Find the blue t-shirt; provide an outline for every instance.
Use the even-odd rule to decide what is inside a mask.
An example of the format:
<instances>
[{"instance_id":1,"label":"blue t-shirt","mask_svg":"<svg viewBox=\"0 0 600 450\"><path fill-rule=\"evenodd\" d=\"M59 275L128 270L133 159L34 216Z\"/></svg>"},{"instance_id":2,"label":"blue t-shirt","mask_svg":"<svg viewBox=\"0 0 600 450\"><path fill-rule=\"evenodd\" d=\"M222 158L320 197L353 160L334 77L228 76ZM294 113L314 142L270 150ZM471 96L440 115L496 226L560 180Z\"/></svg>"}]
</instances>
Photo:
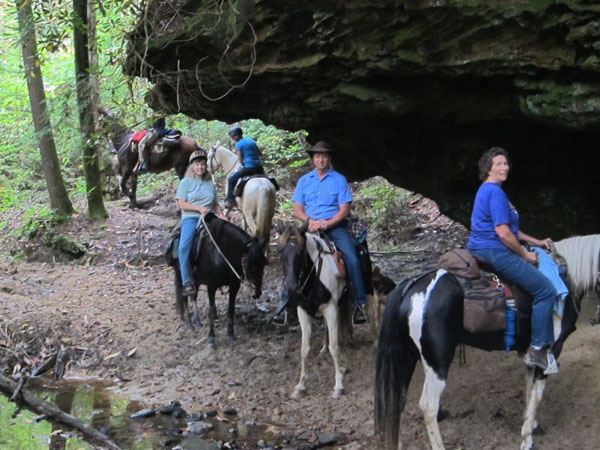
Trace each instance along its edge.
<instances>
[{"instance_id":1,"label":"blue t-shirt","mask_svg":"<svg viewBox=\"0 0 600 450\"><path fill-rule=\"evenodd\" d=\"M247 138L242 138L236 145L236 149L242 153L243 157L243 166L246 168L252 168L261 167L262 163L257 145L253 139Z\"/></svg>"},{"instance_id":2,"label":"blue t-shirt","mask_svg":"<svg viewBox=\"0 0 600 450\"><path fill-rule=\"evenodd\" d=\"M185 177L187 178L182 179L176 193L176 199L182 199L193 205L205 207L214 212L214 206L218 201L217 194L213 183L210 179L206 180L198 178ZM182 218L195 217L201 217L200 213L193 211L182 211Z\"/></svg>"},{"instance_id":3,"label":"blue t-shirt","mask_svg":"<svg viewBox=\"0 0 600 450\"><path fill-rule=\"evenodd\" d=\"M333 217L338 213L340 205L352 202L352 195L347 181L345 177L332 169L329 169L324 178L320 180L316 169L300 178L293 197L294 202L305 206L305 210L308 216L313 219L322 219L327 220Z\"/></svg>"},{"instance_id":4,"label":"blue t-shirt","mask_svg":"<svg viewBox=\"0 0 600 450\"><path fill-rule=\"evenodd\" d=\"M480 187L476 195L471 220L471 232L468 244L468 249L502 248L506 248L505 244L501 241L495 230L497 225L507 224L514 235L518 240L519 222L519 218L518 213L514 207L509 201L505 193L499 184L492 182L485 182Z\"/></svg>"}]
</instances>

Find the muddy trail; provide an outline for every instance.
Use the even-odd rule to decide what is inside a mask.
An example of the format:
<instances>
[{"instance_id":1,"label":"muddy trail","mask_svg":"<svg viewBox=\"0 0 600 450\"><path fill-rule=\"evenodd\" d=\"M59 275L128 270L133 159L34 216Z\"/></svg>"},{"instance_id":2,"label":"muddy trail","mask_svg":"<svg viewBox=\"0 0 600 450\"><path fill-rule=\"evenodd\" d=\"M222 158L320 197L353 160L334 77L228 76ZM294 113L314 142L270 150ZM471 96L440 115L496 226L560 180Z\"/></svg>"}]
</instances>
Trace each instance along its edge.
<instances>
[{"instance_id":1,"label":"muddy trail","mask_svg":"<svg viewBox=\"0 0 600 450\"><path fill-rule=\"evenodd\" d=\"M294 320L286 327L275 327L268 319L278 304L281 275L274 235L261 298L253 301L249 287L243 287L237 299L235 322L237 341L229 342L226 331L227 292L220 292L217 297L218 317L215 350L206 347L207 326L193 333L181 324L175 310L172 269L163 264L163 243L178 220L171 196L164 193L146 201L143 209L129 210L122 200L107 203L111 218L101 226L89 223L82 215L56 228L56 232L83 243L87 251L83 257L67 262L35 240L19 244L25 256L19 263L0 262L0 343L16 345L19 336L35 337L40 343L58 342L71 350L66 377L93 377L115 383L120 394L152 406L178 401L189 414L196 412L235 410L238 421L272 426L284 438L293 438L291 448L317 448L325 442L348 449L371 449L382 448L373 436L373 385L375 366L374 334L368 325L354 328L354 339L342 351L346 395L339 399L330 398L334 383L332 362L328 353L319 354L324 328L318 320L314 330L306 396L297 400L289 398L299 375L300 328ZM524 369L516 354L492 353L466 348L466 364L460 366L456 357L442 401L443 419L439 425L448 449L495 449L518 448L524 401ZM600 327L589 324L597 306L594 299L584 303L577 331L567 340L561 360L561 372L549 380L538 416L543 431L536 437L537 449L600 449L600 413L600 351ZM383 231L372 233L371 247L375 264L396 282L436 260L441 252L466 241L466 229L441 215L429 200L417 198L410 204L415 219L411 226L392 235ZM403 422L402 438L406 449L426 449L429 445L422 415L417 405L423 377L419 366L412 383ZM201 316L206 324L208 305L205 288L200 291ZM3 371L10 357L0 353ZM3 251L8 252L16 243L4 242Z\"/></svg>"}]
</instances>

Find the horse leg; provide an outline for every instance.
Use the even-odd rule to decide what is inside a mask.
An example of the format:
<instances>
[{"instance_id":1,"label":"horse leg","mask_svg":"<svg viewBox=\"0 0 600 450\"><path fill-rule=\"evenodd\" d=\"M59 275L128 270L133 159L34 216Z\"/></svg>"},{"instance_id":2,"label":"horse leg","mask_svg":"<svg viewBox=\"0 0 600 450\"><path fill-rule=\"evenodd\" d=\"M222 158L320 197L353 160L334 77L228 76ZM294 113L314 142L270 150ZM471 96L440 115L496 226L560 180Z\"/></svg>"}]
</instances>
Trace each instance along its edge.
<instances>
[{"instance_id":1,"label":"horse leg","mask_svg":"<svg viewBox=\"0 0 600 450\"><path fill-rule=\"evenodd\" d=\"M131 177L131 189L129 197L130 201L130 208L136 208L137 206L136 194L137 188L137 183L138 175L136 174L132 174Z\"/></svg>"},{"instance_id":2,"label":"horse leg","mask_svg":"<svg viewBox=\"0 0 600 450\"><path fill-rule=\"evenodd\" d=\"M202 323L200 319L199 309L198 304L198 298L199 292L198 292L192 297L193 313L190 322L193 328L194 325L200 328L202 327Z\"/></svg>"},{"instance_id":3,"label":"horse leg","mask_svg":"<svg viewBox=\"0 0 600 450\"><path fill-rule=\"evenodd\" d=\"M330 301L325 308L323 314L327 324L329 340L329 351L333 359L335 371L335 384L332 396L334 398L338 398L345 393L342 379L343 375L339 362L338 319L337 303Z\"/></svg>"},{"instance_id":4,"label":"horse leg","mask_svg":"<svg viewBox=\"0 0 600 450\"><path fill-rule=\"evenodd\" d=\"M423 360L425 375L425 380L422 394L420 398L419 405L424 414L424 418L432 450L445 450L437 420L440 398L446 385L446 381L439 378L430 366Z\"/></svg>"},{"instance_id":5,"label":"horse leg","mask_svg":"<svg viewBox=\"0 0 600 450\"><path fill-rule=\"evenodd\" d=\"M214 335L215 337L214 328L214 322L216 318L216 312L215 297L216 289L212 288L208 288L209 306L209 314L210 324L208 340L207 344L210 349L213 349L215 346L215 342Z\"/></svg>"},{"instance_id":6,"label":"horse leg","mask_svg":"<svg viewBox=\"0 0 600 450\"><path fill-rule=\"evenodd\" d=\"M310 350L311 326L312 319L303 308L299 307L297 309L299 322L300 322L302 336L301 343L301 369L300 378L291 397L296 399L302 397L306 392L305 382L306 380L306 361Z\"/></svg>"},{"instance_id":7,"label":"horse leg","mask_svg":"<svg viewBox=\"0 0 600 450\"><path fill-rule=\"evenodd\" d=\"M231 342L235 341L234 324L234 320L235 304L236 298L239 288L239 283L235 286L229 286L229 294L228 317L228 335Z\"/></svg>"},{"instance_id":8,"label":"horse leg","mask_svg":"<svg viewBox=\"0 0 600 450\"><path fill-rule=\"evenodd\" d=\"M521 431L522 440L520 448L522 450L529 450L533 448L533 430L537 427L536 414L542 399L546 381L547 379L535 378L536 369L528 368L526 379L527 384L526 389L526 408L524 414L524 422Z\"/></svg>"}]
</instances>

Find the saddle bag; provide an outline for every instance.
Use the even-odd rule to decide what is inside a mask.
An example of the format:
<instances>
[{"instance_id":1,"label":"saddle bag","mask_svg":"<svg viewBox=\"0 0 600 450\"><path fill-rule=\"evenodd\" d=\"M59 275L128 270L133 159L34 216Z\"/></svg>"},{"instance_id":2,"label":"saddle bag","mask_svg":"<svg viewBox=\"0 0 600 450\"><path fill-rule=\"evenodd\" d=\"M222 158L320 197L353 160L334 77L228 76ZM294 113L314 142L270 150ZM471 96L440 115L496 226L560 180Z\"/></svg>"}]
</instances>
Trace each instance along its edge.
<instances>
[{"instance_id":1,"label":"saddle bag","mask_svg":"<svg viewBox=\"0 0 600 450\"><path fill-rule=\"evenodd\" d=\"M334 254L333 252L333 256L337 269L336 277L344 279L346 278L346 269L344 261L341 253L339 250L335 250Z\"/></svg>"},{"instance_id":2,"label":"saddle bag","mask_svg":"<svg viewBox=\"0 0 600 450\"><path fill-rule=\"evenodd\" d=\"M479 282L474 283L465 289L465 294L463 306L463 325L466 330L471 333L488 333L506 330L506 309L505 294L503 290L494 289L486 279Z\"/></svg>"},{"instance_id":3,"label":"saddle bag","mask_svg":"<svg viewBox=\"0 0 600 450\"><path fill-rule=\"evenodd\" d=\"M473 256L467 249L455 248L443 254L438 261L438 267L443 268L453 275L470 280L475 280L480 278L481 276L478 264Z\"/></svg>"},{"instance_id":4,"label":"saddle bag","mask_svg":"<svg viewBox=\"0 0 600 450\"><path fill-rule=\"evenodd\" d=\"M165 245L164 250L164 255L166 264L171 267L176 267L177 263L178 255L178 250L180 237L180 233L176 233L170 237Z\"/></svg>"}]
</instances>

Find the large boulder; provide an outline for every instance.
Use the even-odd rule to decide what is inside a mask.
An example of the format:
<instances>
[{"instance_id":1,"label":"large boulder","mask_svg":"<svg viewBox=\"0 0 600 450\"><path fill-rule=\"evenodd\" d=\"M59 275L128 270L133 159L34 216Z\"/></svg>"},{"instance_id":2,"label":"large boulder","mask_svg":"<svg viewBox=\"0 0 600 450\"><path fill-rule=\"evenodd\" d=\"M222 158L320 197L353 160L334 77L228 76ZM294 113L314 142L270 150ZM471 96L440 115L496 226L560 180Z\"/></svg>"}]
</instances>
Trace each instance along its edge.
<instances>
[{"instance_id":1,"label":"large boulder","mask_svg":"<svg viewBox=\"0 0 600 450\"><path fill-rule=\"evenodd\" d=\"M155 85L147 100L153 108L171 112L180 111L192 117L232 122L252 117L288 130L307 129L310 141L327 140L340 150L334 161L336 168L354 181L380 174L395 184L436 199L444 213L468 225L473 197L478 185L477 158L493 144L507 148L514 166L505 188L521 213L522 227L534 235L560 237L570 234L599 232L600 154L597 150L600 134L600 4L595 0L322 0L316 1L241 0L233 3L198 0L153 0L131 36L126 72L146 77Z\"/></svg>"}]
</instances>

